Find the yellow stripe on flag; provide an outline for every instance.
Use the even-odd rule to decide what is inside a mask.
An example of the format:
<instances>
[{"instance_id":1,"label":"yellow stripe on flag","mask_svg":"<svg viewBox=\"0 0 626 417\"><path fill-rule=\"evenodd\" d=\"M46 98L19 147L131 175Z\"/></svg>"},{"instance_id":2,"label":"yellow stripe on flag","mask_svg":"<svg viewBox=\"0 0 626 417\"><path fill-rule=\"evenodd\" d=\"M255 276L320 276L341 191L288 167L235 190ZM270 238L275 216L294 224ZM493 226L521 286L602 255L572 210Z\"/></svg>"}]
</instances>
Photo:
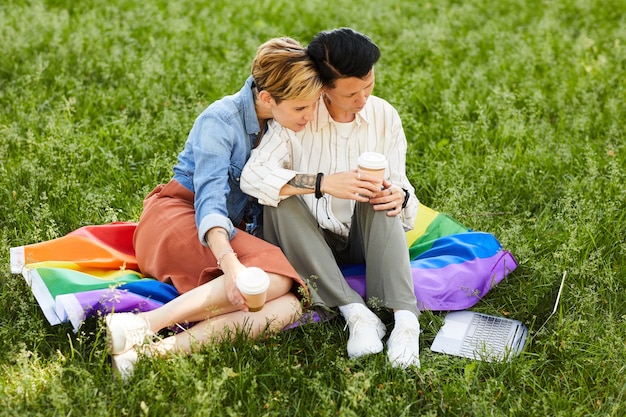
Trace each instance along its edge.
<instances>
[{"instance_id":1,"label":"yellow stripe on flag","mask_svg":"<svg viewBox=\"0 0 626 417\"><path fill-rule=\"evenodd\" d=\"M439 213L436 211L420 203L414 225L414 229L406 232L407 245L409 247L421 236L425 233L429 225L432 223Z\"/></svg>"},{"instance_id":2,"label":"yellow stripe on flag","mask_svg":"<svg viewBox=\"0 0 626 417\"><path fill-rule=\"evenodd\" d=\"M136 271L122 268L117 269L91 268L87 267L68 261L45 261L27 265L25 269L54 268L72 270L83 273L102 280L114 280L120 277L126 276L131 273L139 277L144 277L144 275Z\"/></svg>"}]
</instances>

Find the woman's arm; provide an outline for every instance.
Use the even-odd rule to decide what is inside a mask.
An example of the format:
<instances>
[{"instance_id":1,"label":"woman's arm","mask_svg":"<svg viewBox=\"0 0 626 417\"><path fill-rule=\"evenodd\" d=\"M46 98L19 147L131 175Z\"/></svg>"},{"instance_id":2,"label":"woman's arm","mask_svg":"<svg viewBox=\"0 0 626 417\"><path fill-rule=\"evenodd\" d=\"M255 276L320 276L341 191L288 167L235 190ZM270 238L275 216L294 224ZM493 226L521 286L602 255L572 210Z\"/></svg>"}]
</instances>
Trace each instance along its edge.
<instances>
[{"instance_id":1,"label":"woman's arm","mask_svg":"<svg viewBox=\"0 0 626 417\"><path fill-rule=\"evenodd\" d=\"M367 178L363 178L355 171L342 172L326 175L322 175L320 179L319 191L323 194L328 194L338 198L346 199L350 199L362 202L366 202L380 192L379 183L377 185L373 182L374 178L368 180L369 176L365 175ZM280 196L288 196L315 193L316 185L318 174L297 174L280 191Z\"/></svg>"},{"instance_id":2,"label":"woman's arm","mask_svg":"<svg viewBox=\"0 0 626 417\"><path fill-rule=\"evenodd\" d=\"M224 229L220 227L215 227L206 232L206 240L218 263L218 267L224 272L226 294L229 300L234 306L239 307L243 310L247 310L243 297L236 286L236 276L247 267L239 262L237 255L230 244L230 240L229 233Z\"/></svg>"},{"instance_id":3,"label":"woman's arm","mask_svg":"<svg viewBox=\"0 0 626 417\"><path fill-rule=\"evenodd\" d=\"M214 112L205 114L197 120L190 134L191 147L195 165L193 175L193 180L195 196L194 205L200 241L207 246L207 233L211 228L218 227L225 229L232 238L235 227L229 216L227 201L233 191L229 182L231 166L237 166L233 156L245 151L241 150L241 143L245 141L245 134L240 126L224 121L219 115ZM239 166L244 165L240 161Z\"/></svg>"}]
</instances>

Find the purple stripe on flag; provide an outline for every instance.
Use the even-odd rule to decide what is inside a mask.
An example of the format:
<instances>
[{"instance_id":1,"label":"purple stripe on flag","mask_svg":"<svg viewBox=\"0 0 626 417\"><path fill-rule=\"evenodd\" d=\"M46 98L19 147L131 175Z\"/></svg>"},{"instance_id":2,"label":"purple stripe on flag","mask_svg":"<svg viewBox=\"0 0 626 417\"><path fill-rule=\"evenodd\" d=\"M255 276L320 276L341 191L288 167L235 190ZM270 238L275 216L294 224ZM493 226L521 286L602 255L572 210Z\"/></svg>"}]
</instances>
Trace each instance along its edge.
<instances>
[{"instance_id":1,"label":"purple stripe on flag","mask_svg":"<svg viewBox=\"0 0 626 417\"><path fill-rule=\"evenodd\" d=\"M413 276L418 307L422 310L442 311L461 310L472 307L508 274L517 267L517 263L509 251L500 251L494 256L487 258L479 258L461 263L453 264L438 269L420 268L419 261L413 261Z\"/></svg>"},{"instance_id":2,"label":"purple stripe on flag","mask_svg":"<svg viewBox=\"0 0 626 417\"><path fill-rule=\"evenodd\" d=\"M438 257L418 259L411 262L414 285L414 289L418 303L418 307L422 310L445 311L466 309L473 306L490 290L518 266L510 251L498 250L494 255L484 258L472 258L442 266L433 269L432 265ZM349 285L367 301L365 281L365 265L362 264L341 268Z\"/></svg>"},{"instance_id":3,"label":"purple stripe on flag","mask_svg":"<svg viewBox=\"0 0 626 417\"><path fill-rule=\"evenodd\" d=\"M107 288L109 289L94 290L56 296L56 312L61 322L70 321L76 331L84 320L88 317L104 315L113 312L140 312L153 310L163 305L163 303L148 297L116 288Z\"/></svg>"}]
</instances>

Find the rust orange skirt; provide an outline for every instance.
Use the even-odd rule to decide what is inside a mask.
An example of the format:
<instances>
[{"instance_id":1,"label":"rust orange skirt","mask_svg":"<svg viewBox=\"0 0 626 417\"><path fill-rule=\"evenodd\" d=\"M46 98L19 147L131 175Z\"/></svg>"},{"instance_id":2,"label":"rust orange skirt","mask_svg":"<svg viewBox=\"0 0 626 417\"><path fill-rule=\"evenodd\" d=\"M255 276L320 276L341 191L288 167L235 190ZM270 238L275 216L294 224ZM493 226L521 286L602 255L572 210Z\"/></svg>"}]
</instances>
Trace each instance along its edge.
<instances>
[{"instance_id":1,"label":"rust orange skirt","mask_svg":"<svg viewBox=\"0 0 626 417\"><path fill-rule=\"evenodd\" d=\"M144 208L134 236L134 246L139 267L144 274L174 285L181 294L222 275L222 271L218 269L216 260L211 250L200 243L195 221L194 194L174 179L167 184L158 185L144 200ZM305 285L280 248L239 229L230 243L243 265L259 267L267 272L291 277L294 281L294 292L298 295L297 288L301 286L306 289Z\"/></svg>"}]
</instances>

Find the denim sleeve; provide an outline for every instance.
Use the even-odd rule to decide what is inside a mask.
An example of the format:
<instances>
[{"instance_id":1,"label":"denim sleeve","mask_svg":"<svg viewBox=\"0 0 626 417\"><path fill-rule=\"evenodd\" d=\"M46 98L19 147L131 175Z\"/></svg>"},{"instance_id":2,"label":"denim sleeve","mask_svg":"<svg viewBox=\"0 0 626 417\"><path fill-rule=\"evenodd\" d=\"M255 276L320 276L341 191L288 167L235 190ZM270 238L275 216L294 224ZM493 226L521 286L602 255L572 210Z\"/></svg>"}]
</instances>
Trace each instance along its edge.
<instances>
[{"instance_id":1,"label":"denim sleeve","mask_svg":"<svg viewBox=\"0 0 626 417\"><path fill-rule=\"evenodd\" d=\"M207 231L216 226L223 227L231 237L235 235L235 228L229 217L227 201L230 190L229 179L229 171L231 163L231 155L237 135L236 128L213 115L207 115L197 121L190 133L195 164L194 178L196 222L198 226L198 236L203 245L208 245L205 236Z\"/></svg>"}]
</instances>

